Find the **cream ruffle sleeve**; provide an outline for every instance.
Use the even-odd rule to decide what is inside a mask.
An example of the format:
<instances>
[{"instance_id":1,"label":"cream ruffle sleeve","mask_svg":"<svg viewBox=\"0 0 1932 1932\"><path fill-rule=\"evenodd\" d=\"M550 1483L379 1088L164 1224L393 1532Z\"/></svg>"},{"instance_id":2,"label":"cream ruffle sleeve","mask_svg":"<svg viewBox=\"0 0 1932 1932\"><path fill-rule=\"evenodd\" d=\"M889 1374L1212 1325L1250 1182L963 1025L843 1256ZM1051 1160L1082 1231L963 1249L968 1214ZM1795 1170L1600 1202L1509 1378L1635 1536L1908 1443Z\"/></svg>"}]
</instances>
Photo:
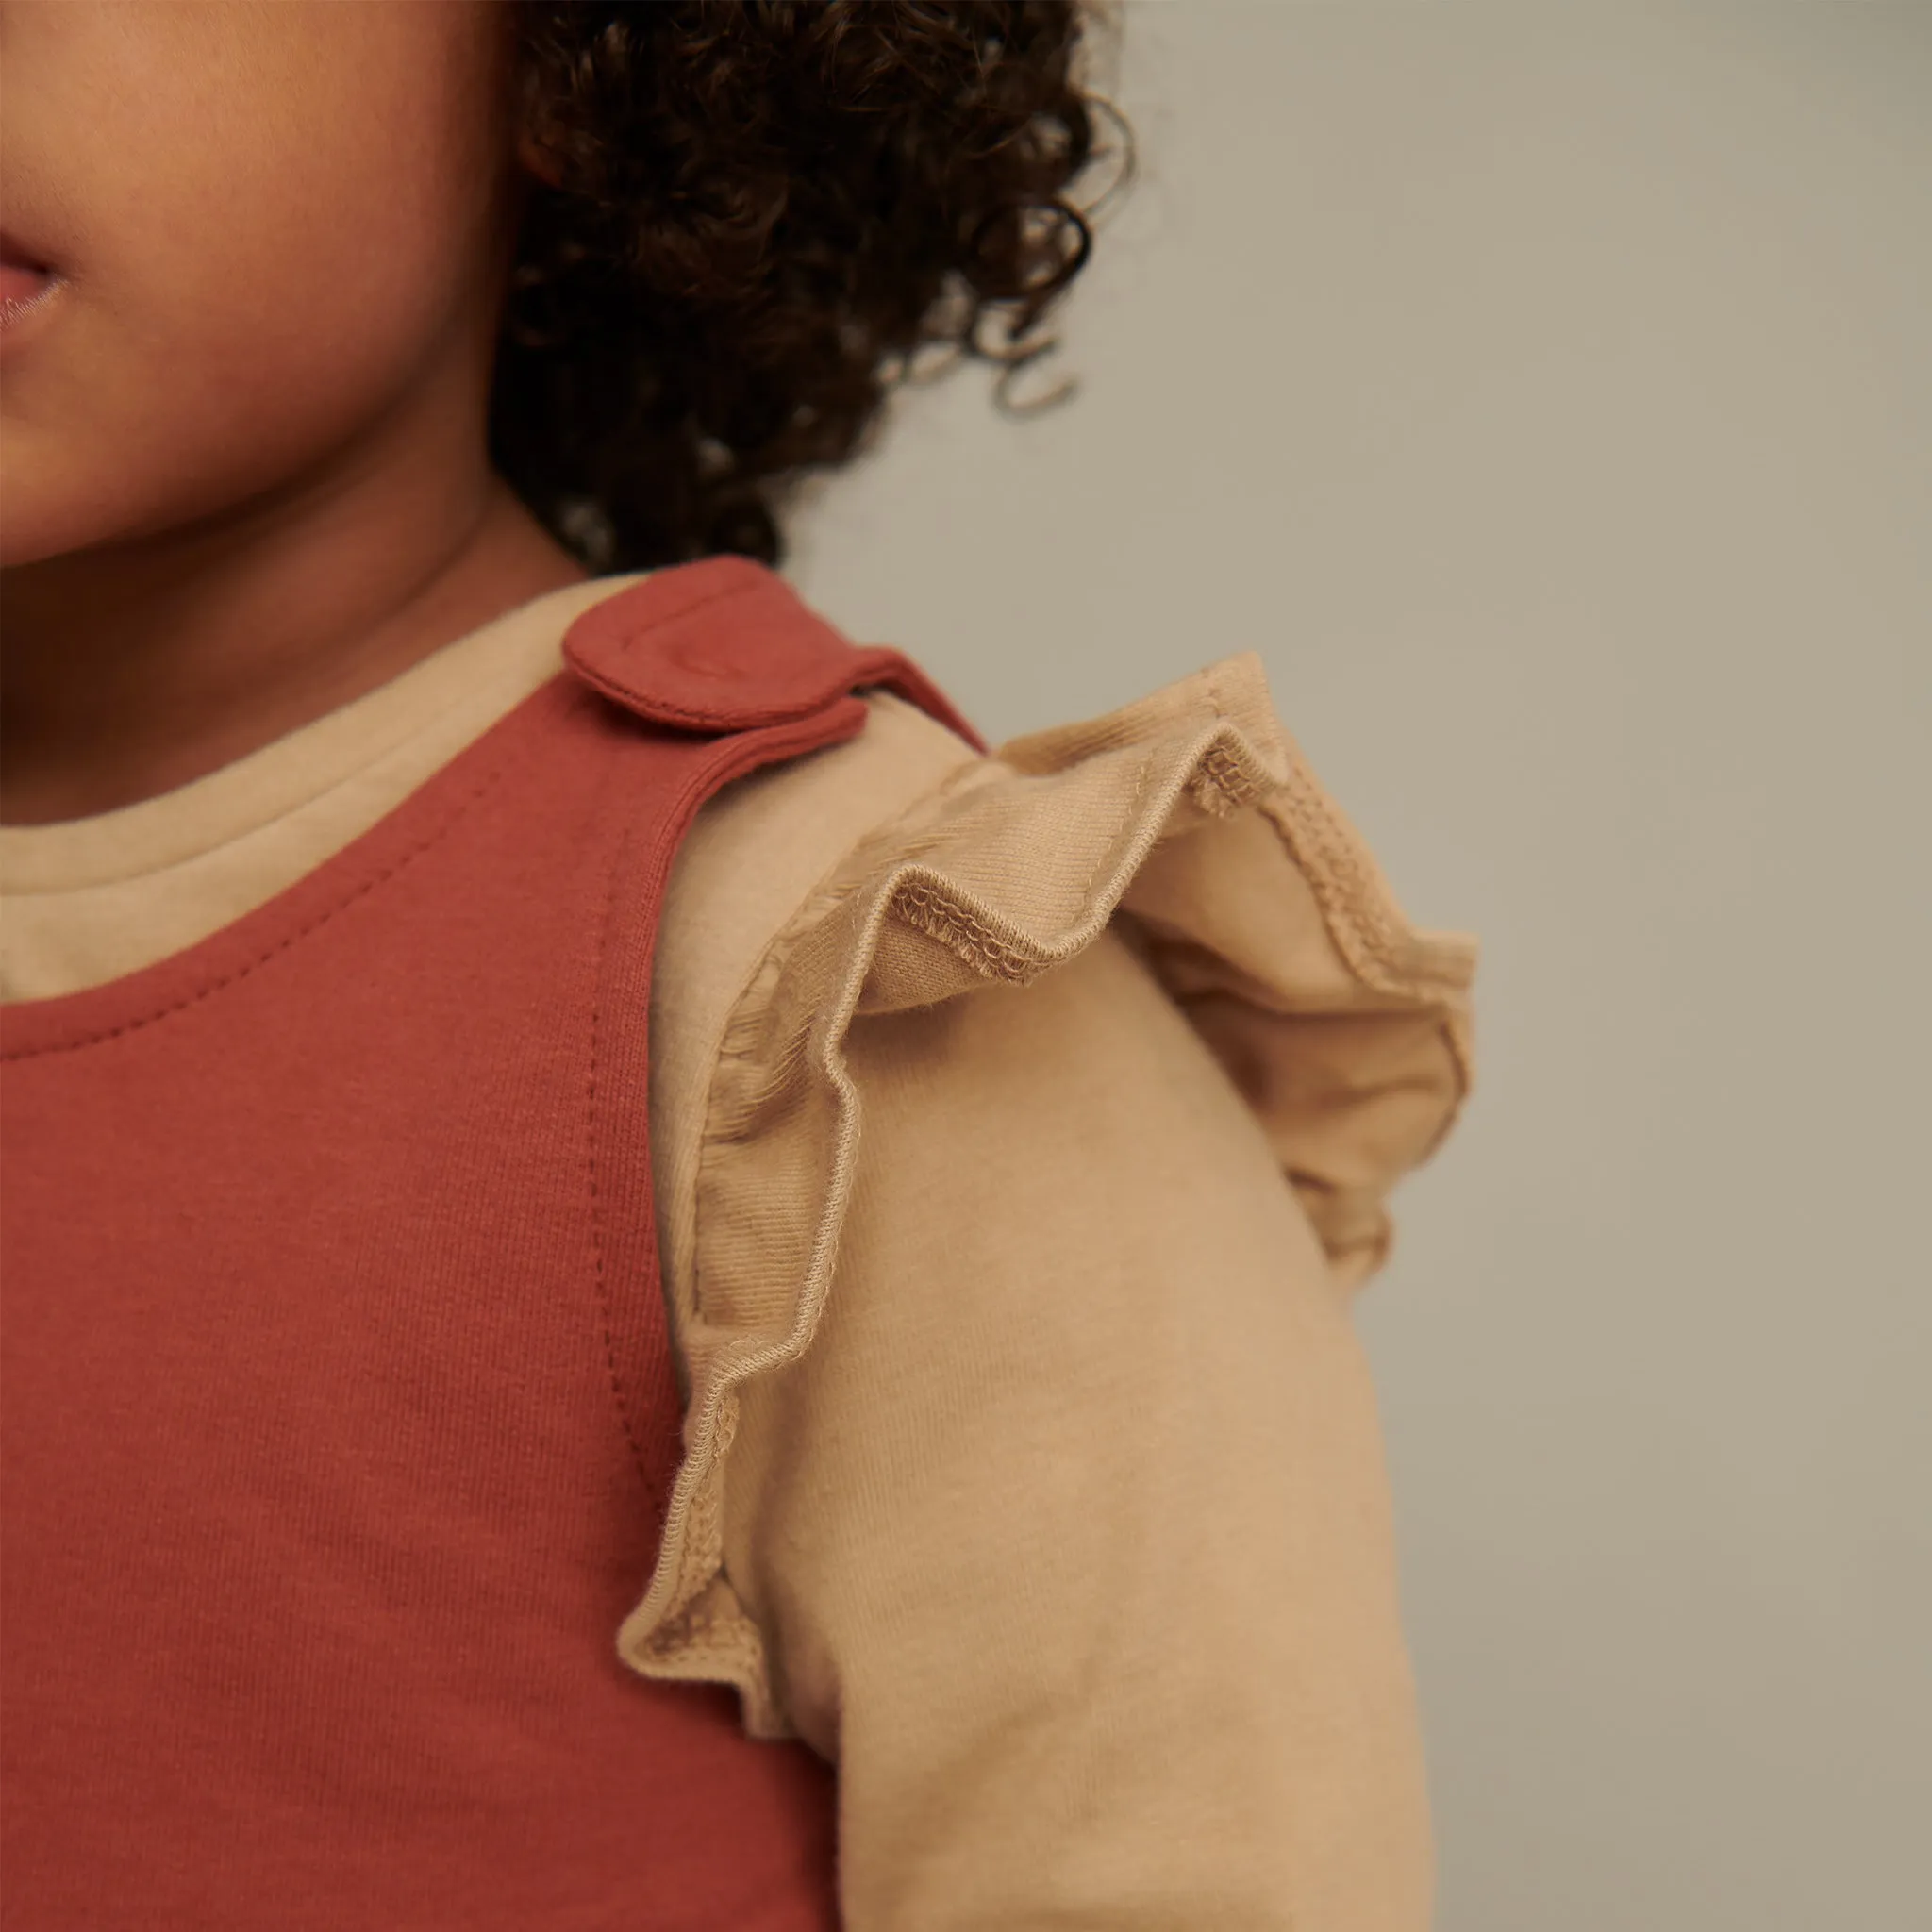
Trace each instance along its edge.
<instances>
[{"instance_id":1,"label":"cream ruffle sleeve","mask_svg":"<svg viewBox=\"0 0 1932 1932\"><path fill-rule=\"evenodd\" d=\"M685 1457L655 1575L619 1641L644 1674L734 1683L755 1735L799 1734L840 1766L841 1906L850 1932L1067 1926L1421 1932L1431 1888L1427 1812L1373 1394L1349 1319L1349 1293L1388 1254L1387 1190L1439 1143L1468 1088L1471 941L1414 931L1275 718L1257 657L1241 654L1096 720L1009 741L987 759L896 698L875 693L865 737L730 788L691 832L667 902L654 1010L653 1116L669 1298L689 1385Z\"/></svg>"}]
</instances>

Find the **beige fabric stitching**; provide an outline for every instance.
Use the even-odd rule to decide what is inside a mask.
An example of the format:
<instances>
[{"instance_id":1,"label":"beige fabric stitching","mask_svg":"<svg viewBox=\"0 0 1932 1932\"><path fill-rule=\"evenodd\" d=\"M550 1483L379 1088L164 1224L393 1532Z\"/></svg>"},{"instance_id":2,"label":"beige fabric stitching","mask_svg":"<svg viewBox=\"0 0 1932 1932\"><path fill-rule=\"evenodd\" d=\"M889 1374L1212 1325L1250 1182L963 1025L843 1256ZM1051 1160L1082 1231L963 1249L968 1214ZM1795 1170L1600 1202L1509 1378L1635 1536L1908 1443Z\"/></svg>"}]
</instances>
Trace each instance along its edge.
<instances>
[{"instance_id":1,"label":"beige fabric stitching","mask_svg":"<svg viewBox=\"0 0 1932 1932\"><path fill-rule=\"evenodd\" d=\"M919 1003L991 980L1021 985L1077 954L1099 934L1154 845L1181 829L1257 804L1308 882L1337 950L1364 986L1437 1015L1451 1042L1457 1076L1435 1138L1447 1129L1468 1088L1467 989L1474 944L1457 935L1423 935L1406 924L1366 850L1327 799L1274 716L1258 658L1248 652L1195 674L1101 719L1017 741L949 775L927 803L864 841L776 935L730 1019L713 1079L699 1166L699 1222L687 1354L691 1383L685 1445L653 1578L619 1632L619 1654L646 1676L728 1682L740 1690L747 1731L761 1738L791 1735L774 1696L763 1640L723 1571L721 1515L724 1469L743 1382L794 1359L812 1341L827 1291L856 1164L860 1102L840 1047L867 990L892 1003L892 975L915 967ZM1024 772L1029 781L1010 813L1040 809L1041 777L1064 793L1072 817L1123 753L1135 755L1136 779L1088 864L1071 921L1060 931L1029 929L949 874L980 839L990 851L1005 820L985 820L986 795ZM776 1135L808 1146L814 1119L826 1127L829 1153L807 1217L811 1230L783 1326L733 1325L732 1311L761 1305L758 1283L730 1281L733 1219L711 1199L751 1183L750 1158ZM1386 1250L1386 1224L1359 1219L1374 1203L1347 1202L1330 1224L1357 1223L1349 1245L1361 1274ZM964 968L950 978L905 953L914 933Z\"/></svg>"}]
</instances>

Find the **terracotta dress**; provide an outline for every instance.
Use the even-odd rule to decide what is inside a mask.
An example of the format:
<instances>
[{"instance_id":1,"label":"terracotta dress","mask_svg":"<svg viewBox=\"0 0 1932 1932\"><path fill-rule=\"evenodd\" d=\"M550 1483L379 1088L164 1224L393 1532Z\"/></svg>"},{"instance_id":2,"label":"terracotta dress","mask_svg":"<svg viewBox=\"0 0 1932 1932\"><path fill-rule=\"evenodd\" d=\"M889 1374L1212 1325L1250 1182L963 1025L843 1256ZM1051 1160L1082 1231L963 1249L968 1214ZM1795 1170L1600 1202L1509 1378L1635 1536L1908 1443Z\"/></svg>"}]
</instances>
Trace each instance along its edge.
<instances>
[{"instance_id":1,"label":"terracotta dress","mask_svg":"<svg viewBox=\"0 0 1932 1932\"><path fill-rule=\"evenodd\" d=\"M1373 1410L1344 1302L1387 1250L1386 1188L1442 1134L1467 1084L1467 941L1414 933L1274 721L1256 658L1233 658L1099 720L1010 742L992 757L904 658L845 646L755 567L723 561L551 592L305 731L180 792L92 822L5 831L4 1343L4 1863L8 1924L111 1923L138 1896L151 1924L1420 1926L1426 1920L1427 1830Z\"/></svg>"}]
</instances>

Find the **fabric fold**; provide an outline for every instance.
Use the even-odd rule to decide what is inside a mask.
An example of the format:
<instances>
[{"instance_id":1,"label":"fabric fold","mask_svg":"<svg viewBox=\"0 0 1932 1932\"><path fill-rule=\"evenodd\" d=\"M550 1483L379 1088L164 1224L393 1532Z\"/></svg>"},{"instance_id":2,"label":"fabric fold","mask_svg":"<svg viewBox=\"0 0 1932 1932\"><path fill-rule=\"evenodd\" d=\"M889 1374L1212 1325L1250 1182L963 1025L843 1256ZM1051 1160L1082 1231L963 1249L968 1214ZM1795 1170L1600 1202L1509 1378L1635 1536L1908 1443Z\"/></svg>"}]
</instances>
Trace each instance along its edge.
<instances>
[{"instance_id":1,"label":"fabric fold","mask_svg":"<svg viewBox=\"0 0 1932 1932\"><path fill-rule=\"evenodd\" d=\"M1258 656L1231 656L1101 717L1015 739L955 770L917 805L854 847L775 935L730 1016L710 1089L698 1164L694 1265L679 1324L690 1383L682 1460L650 1585L619 1631L620 1654L643 1675L734 1684L754 1736L789 1736L758 1631L723 1570L722 1512L725 1466L744 1384L796 1358L812 1341L832 1284L863 1120L842 1045L855 1016L943 1002L992 982L1022 986L1074 958L1112 924L1141 955L1221 1063L1254 1114L1327 1255L1340 1292L1354 1290L1385 1261L1391 1241L1387 1191L1447 1133L1470 1087L1473 939L1415 929L1403 915L1367 846L1324 791L1274 713Z\"/></svg>"}]
</instances>

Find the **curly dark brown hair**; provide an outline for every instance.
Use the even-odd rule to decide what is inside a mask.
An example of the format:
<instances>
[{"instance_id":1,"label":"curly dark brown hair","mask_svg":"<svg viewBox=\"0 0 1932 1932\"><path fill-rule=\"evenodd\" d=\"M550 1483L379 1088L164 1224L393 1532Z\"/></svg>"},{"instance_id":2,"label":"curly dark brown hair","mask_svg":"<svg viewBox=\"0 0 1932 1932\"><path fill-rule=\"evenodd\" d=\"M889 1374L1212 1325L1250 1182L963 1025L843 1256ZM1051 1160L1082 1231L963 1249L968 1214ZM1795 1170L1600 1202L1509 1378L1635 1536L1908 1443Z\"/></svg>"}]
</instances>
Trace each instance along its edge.
<instances>
[{"instance_id":1,"label":"curly dark brown hair","mask_svg":"<svg viewBox=\"0 0 1932 1932\"><path fill-rule=\"evenodd\" d=\"M891 389L938 354L1002 364L1001 391L1046 347L1039 324L1088 258L1092 228L1068 192L1097 155L1099 120L1119 121L1074 75L1091 0L512 0L521 103L558 179L533 183L518 236L489 410L490 458L533 512L593 573L625 572L729 551L776 563L783 550L775 513L790 482L850 459L863 447Z\"/></svg>"}]
</instances>

